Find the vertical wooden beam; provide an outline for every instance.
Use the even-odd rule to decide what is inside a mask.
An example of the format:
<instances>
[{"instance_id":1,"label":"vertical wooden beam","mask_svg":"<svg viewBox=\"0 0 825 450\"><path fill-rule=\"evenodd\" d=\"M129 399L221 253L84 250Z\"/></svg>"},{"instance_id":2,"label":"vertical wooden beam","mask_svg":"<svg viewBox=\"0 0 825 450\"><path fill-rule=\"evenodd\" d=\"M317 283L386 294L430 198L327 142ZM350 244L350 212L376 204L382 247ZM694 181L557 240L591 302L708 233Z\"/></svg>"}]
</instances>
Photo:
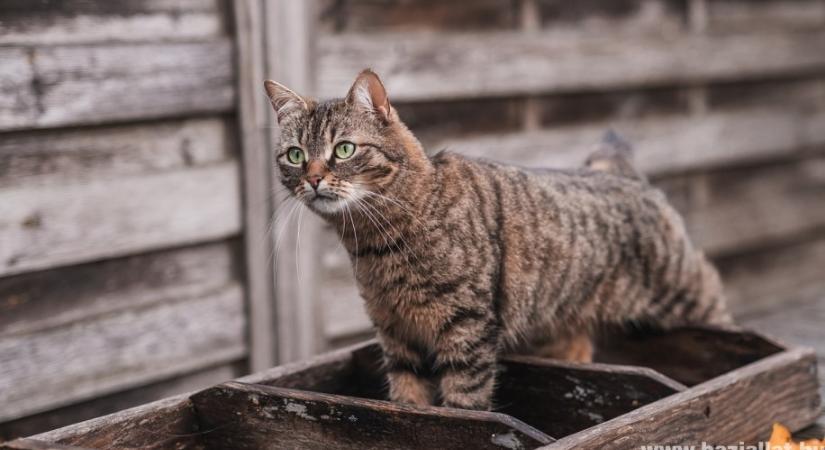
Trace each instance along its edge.
<instances>
[{"instance_id":1,"label":"vertical wooden beam","mask_svg":"<svg viewBox=\"0 0 825 450\"><path fill-rule=\"evenodd\" d=\"M529 33L538 32L541 28L541 18L537 0L521 0L519 15L522 32ZM538 130L541 126L541 115L540 104L536 98L529 96L525 98L524 105L523 128L526 130Z\"/></svg>"},{"instance_id":2,"label":"vertical wooden beam","mask_svg":"<svg viewBox=\"0 0 825 450\"><path fill-rule=\"evenodd\" d=\"M290 221L279 220L283 229L276 230L276 238L280 239L275 257L275 285L277 305L278 359L280 363L306 358L324 349L322 334L322 316L319 311L320 285L317 278L320 268L319 236L322 231L322 221L315 215L301 206ZM313 64L315 12L315 1L273 0L264 3L266 28L267 77L276 80L302 95L311 96L315 93ZM270 140L272 148L276 147L279 139L279 132L274 117L271 121ZM279 207L286 202L286 196L276 188L276 203ZM279 215L287 213L291 207L280 207Z\"/></svg>"},{"instance_id":3,"label":"vertical wooden beam","mask_svg":"<svg viewBox=\"0 0 825 450\"><path fill-rule=\"evenodd\" d=\"M270 255L272 250L269 226L272 213L270 198L271 189L270 162L266 129L268 118L268 103L261 93L264 69L263 32L261 17L262 5L261 0L235 0L234 7L237 53L238 113L238 125L243 164L244 222L244 239L248 316L249 362L250 370L254 372L273 366L276 359L275 344L273 279Z\"/></svg>"},{"instance_id":4,"label":"vertical wooden beam","mask_svg":"<svg viewBox=\"0 0 825 450\"><path fill-rule=\"evenodd\" d=\"M688 9L688 26L693 33L701 34L706 32L709 24L709 20L707 0L689 0ZM688 107L692 115L702 115L708 112L708 99L706 86L701 85L696 85L688 88L687 94L688 96Z\"/></svg>"}]
</instances>

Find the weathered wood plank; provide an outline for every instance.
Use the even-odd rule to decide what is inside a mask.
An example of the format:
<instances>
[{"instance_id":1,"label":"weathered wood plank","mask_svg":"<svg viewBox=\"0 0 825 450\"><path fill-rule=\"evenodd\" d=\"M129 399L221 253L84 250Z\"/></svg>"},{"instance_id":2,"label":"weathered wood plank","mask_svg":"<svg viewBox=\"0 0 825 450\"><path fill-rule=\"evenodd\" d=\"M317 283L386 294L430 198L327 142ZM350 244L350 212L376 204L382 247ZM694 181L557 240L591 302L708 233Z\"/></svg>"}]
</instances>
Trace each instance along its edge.
<instances>
[{"instance_id":1,"label":"weathered wood plank","mask_svg":"<svg viewBox=\"0 0 825 450\"><path fill-rule=\"evenodd\" d=\"M438 149L444 148L473 157L487 158L517 165L535 167L580 167L607 129L613 128L629 141L635 148L634 164L649 175L658 175L689 170L746 164L782 157L798 155L807 149L825 147L825 111L773 108L764 108L711 113L696 117L684 116L662 117L615 121L526 132L445 140L431 147Z\"/></svg>"},{"instance_id":2,"label":"weathered wood plank","mask_svg":"<svg viewBox=\"0 0 825 450\"><path fill-rule=\"evenodd\" d=\"M229 382L194 395L192 399L201 426L214 431L203 436L204 442L214 448L255 449L264 447L322 449L333 447L350 449L447 448L500 448L502 443L510 443L512 448L533 448L553 441L548 436L517 420L502 414L431 407L421 408L385 401L371 400L233 382Z\"/></svg>"},{"instance_id":3,"label":"weathered wood plank","mask_svg":"<svg viewBox=\"0 0 825 450\"><path fill-rule=\"evenodd\" d=\"M94 448L141 448L159 450L166 448L202 449L196 418L187 394L183 394L106 416L93 419L31 437L46 442L55 442L67 445L77 445Z\"/></svg>"},{"instance_id":4,"label":"weathered wood plank","mask_svg":"<svg viewBox=\"0 0 825 450\"><path fill-rule=\"evenodd\" d=\"M243 371L244 364L237 362L222 365L150 384L100 397L0 424L0 440L30 436L72 424L106 415L182 393L200 390L238 377ZM173 448L178 442L196 438L195 436L187 436L195 430L189 430L177 434L167 431L169 424L159 429L146 429L142 438L161 442L169 440L168 448ZM144 443L127 444L121 441L121 445L133 448L146 448Z\"/></svg>"},{"instance_id":5,"label":"weathered wood plank","mask_svg":"<svg viewBox=\"0 0 825 450\"><path fill-rule=\"evenodd\" d=\"M403 0L381 0L377 1L349 0L323 0L319 2L318 28L324 32L369 33L391 30L397 31L402 30L432 31L443 30L460 31L502 29L514 28L518 22L516 10L512 2L503 2L499 0L475 0L467 2L457 9L453 3L436 0L420 0L412 2Z\"/></svg>"},{"instance_id":6,"label":"weathered wood plank","mask_svg":"<svg viewBox=\"0 0 825 450\"><path fill-rule=\"evenodd\" d=\"M0 337L64 326L91 317L144 307L152 304L207 295L235 281L239 269L235 261L236 254L232 241L164 251L96 262L8 277L0 278Z\"/></svg>"},{"instance_id":7,"label":"weathered wood plank","mask_svg":"<svg viewBox=\"0 0 825 450\"><path fill-rule=\"evenodd\" d=\"M237 167L235 163L224 163L189 170L164 172L153 175L91 180L85 183L33 183L0 189L0 274L6 275L166 247L223 238L236 234L240 228L240 200Z\"/></svg>"},{"instance_id":8,"label":"weathered wood plank","mask_svg":"<svg viewBox=\"0 0 825 450\"><path fill-rule=\"evenodd\" d=\"M688 231L695 243L711 254L720 256L766 247L790 240L818 229L825 223L825 210L822 206L825 192L825 158L820 156L782 163L663 179L657 183L668 195L669 199L684 217Z\"/></svg>"},{"instance_id":9,"label":"weathered wood plank","mask_svg":"<svg viewBox=\"0 0 825 450\"><path fill-rule=\"evenodd\" d=\"M270 154L269 129L269 101L262 93L262 81L265 77L264 31L266 26L263 3L258 0L242 0L234 3L235 7L234 13L238 54L238 126L242 150L244 207L244 231L250 337L250 367L252 371L259 371L273 366L277 356L274 291L274 270L272 262L274 243L270 225L273 221L272 182L273 162Z\"/></svg>"},{"instance_id":10,"label":"weathered wood plank","mask_svg":"<svg viewBox=\"0 0 825 450\"><path fill-rule=\"evenodd\" d=\"M752 332L732 332L721 330L695 328L683 328L662 334L644 333L628 336L622 334L605 336L600 340L594 359L601 362L648 367L688 386L693 386L738 369L746 365L782 351L782 347L768 338Z\"/></svg>"},{"instance_id":11,"label":"weathered wood plank","mask_svg":"<svg viewBox=\"0 0 825 450\"><path fill-rule=\"evenodd\" d=\"M225 38L202 42L92 45L18 48L10 47L2 49L4 67L0 84L0 97L12 97L0 103L0 130L50 127L164 117L195 113L226 112L234 106L234 74L231 42ZM11 68L5 68L7 58Z\"/></svg>"},{"instance_id":12,"label":"weathered wood plank","mask_svg":"<svg viewBox=\"0 0 825 450\"><path fill-rule=\"evenodd\" d=\"M825 237L817 236L812 238L784 244L759 251L723 258L716 261L724 282L729 305L736 315L752 315L784 308L792 309L795 304L821 298L825 292ZM764 331L772 333L773 329Z\"/></svg>"},{"instance_id":13,"label":"weathered wood plank","mask_svg":"<svg viewBox=\"0 0 825 450\"><path fill-rule=\"evenodd\" d=\"M91 449L73 446L68 446L29 439L20 439L12 442L4 443L0 443L0 450L89 450Z\"/></svg>"},{"instance_id":14,"label":"weathered wood plank","mask_svg":"<svg viewBox=\"0 0 825 450\"><path fill-rule=\"evenodd\" d=\"M818 0L776 0L762 1L756 6L753 2L745 0L708 1L709 24L711 28L722 30L741 30L766 29L770 27L791 29L810 28L822 27L825 23L825 4Z\"/></svg>"},{"instance_id":15,"label":"weathered wood plank","mask_svg":"<svg viewBox=\"0 0 825 450\"><path fill-rule=\"evenodd\" d=\"M321 36L319 41L318 94L321 98L343 96L357 71L370 66L381 75L391 97L397 101L413 101L611 89L658 85L689 84L821 71L825 66L825 31L794 32L759 31L745 33L712 35L688 33L620 33L614 34L553 32L531 33L438 34L414 33Z\"/></svg>"},{"instance_id":16,"label":"weathered wood plank","mask_svg":"<svg viewBox=\"0 0 825 450\"><path fill-rule=\"evenodd\" d=\"M0 45L71 44L94 42L123 42L189 40L215 37L225 32L220 1L216 0L199 1L159 0L136 2L126 0L64 1L33 2L24 0L4 0L0 6Z\"/></svg>"},{"instance_id":17,"label":"weathered wood plank","mask_svg":"<svg viewBox=\"0 0 825 450\"><path fill-rule=\"evenodd\" d=\"M246 355L243 291L239 285L231 284L221 289L192 298L152 305L144 308L113 313L91 318L62 327L36 332L0 337L0 420L13 419L55 407L128 388L184 373L236 360Z\"/></svg>"},{"instance_id":18,"label":"weathered wood plank","mask_svg":"<svg viewBox=\"0 0 825 450\"><path fill-rule=\"evenodd\" d=\"M6 133L0 141L0 186L18 186L31 180L50 183L91 180L104 177L117 177L139 174L146 174L222 162L232 158L233 153L226 121L216 118L178 120L132 125Z\"/></svg>"},{"instance_id":19,"label":"weathered wood plank","mask_svg":"<svg viewBox=\"0 0 825 450\"><path fill-rule=\"evenodd\" d=\"M501 374L497 378L495 403L502 406L498 411L520 420L551 436L561 437L586 429L683 390L684 386L650 369L626 366L595 364L571 364L540 358L518 356L508 358L503 361Z\"/></svg>"},{"instance_id":20,"label":"weathered wood plank","mask_svg":"<svg viewBox=\"0 0 825 450\"><path fill-rule=\"evenodd\" d=\"M820 400L817 395L816 362L814 351L807 349L795 349L774 355L695 387L606 422L600 426L564 438L544 448L556 450L589 448L610 449L638 449L642 445L665 445L709 443L715 445L737 444L741 441L754 442L768 438L772 423L778 420L792 429L798 429L813 423L820 414Z\"/></svg>"}]
</instances>

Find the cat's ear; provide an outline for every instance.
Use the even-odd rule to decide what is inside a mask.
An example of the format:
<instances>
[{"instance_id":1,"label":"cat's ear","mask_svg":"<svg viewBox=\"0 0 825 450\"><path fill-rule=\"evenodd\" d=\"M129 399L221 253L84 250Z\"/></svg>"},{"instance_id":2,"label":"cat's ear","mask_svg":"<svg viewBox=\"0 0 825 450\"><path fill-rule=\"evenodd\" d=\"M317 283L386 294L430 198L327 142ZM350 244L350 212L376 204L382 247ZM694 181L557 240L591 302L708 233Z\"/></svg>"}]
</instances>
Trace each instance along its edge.
<instances>
[{"instance_id":1,"label":"cat's ear","mask_svg":"<svg viewBox=\"0 0 825 450\"><path fill-rule=\"evenodd\" d=\"M267 94L274 109L279 123L281 122L283 117L298 108L308 109L307 102L300 96L293 91L277 82L268 79L264 84Z\"/></svg>"},{"instance_id":2,"label":"cat's ear","mask_svg":"<svg viewBox=\"0 0 825 450\"><path fill-rule=\"evenodd\" d=\"M391 107L389 101L386 91L379 77L371 69L364 69L358 76L350 89L346 99L347 103L375 115L385 123L389 123L392 119Z\"/></svg>"}]
</instances>

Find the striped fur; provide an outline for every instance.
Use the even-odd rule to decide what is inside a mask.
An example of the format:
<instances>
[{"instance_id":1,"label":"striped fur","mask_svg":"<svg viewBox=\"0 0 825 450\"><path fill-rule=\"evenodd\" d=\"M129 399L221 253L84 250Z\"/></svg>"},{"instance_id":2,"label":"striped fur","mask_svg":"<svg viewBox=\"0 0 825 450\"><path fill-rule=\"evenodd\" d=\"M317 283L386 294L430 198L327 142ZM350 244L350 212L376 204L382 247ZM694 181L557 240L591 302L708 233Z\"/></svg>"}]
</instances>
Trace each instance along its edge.
<instances>
[{"instance_id":1,"label":"striped fur","mask_svg":"<svg viewBox=\"0 0 825 450\"><path fill-rule=\"evenodd\" d=\"M689 240L681 218L660 193L636 173L612 137L581 170L530 170L443 152L430 158L390 106L378 77L367 70L359 76L347 99L323 102L294 98L295 108L283 107L285 92L267 84L270 96L279 102L282 143L277 155L284 186L336 228L352 260L358 285L383 348L392 399L420 405L433 404L480 410L491 409L498 357L505 352L524 351L583 359L590 358L589 336L602 325L642 322L664 327L695 323L729 324L717 272ZM309 164L286 165L283 154L294 145L307 151ZM337 160L331 150L341 140L352 141L359 148L350 159ZM316 193L306 180L308 167L324 176Z\"/></svg>"}]
</instances>

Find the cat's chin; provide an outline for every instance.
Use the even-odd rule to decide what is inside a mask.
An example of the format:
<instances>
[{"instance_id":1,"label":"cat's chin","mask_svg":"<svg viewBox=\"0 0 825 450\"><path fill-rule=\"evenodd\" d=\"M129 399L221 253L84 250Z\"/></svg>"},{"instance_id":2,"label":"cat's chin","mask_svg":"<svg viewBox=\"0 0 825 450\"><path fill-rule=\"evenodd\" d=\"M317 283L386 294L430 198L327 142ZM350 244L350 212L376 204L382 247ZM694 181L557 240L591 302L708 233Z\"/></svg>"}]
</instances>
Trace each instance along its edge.
<instances>
[{"instance_id":1,"label":"cat's chin","mask_svg":"<svg viewBox=\"0 0 825 450\"><path fill-rule=\"evenodd\" d=\"M347 201L341 198L332 199L332 198L318 196L306 204L312 210L320 214L327 214L325 215L334 214L343 211L347 203Z\"/></svg>"}]
</instances>

